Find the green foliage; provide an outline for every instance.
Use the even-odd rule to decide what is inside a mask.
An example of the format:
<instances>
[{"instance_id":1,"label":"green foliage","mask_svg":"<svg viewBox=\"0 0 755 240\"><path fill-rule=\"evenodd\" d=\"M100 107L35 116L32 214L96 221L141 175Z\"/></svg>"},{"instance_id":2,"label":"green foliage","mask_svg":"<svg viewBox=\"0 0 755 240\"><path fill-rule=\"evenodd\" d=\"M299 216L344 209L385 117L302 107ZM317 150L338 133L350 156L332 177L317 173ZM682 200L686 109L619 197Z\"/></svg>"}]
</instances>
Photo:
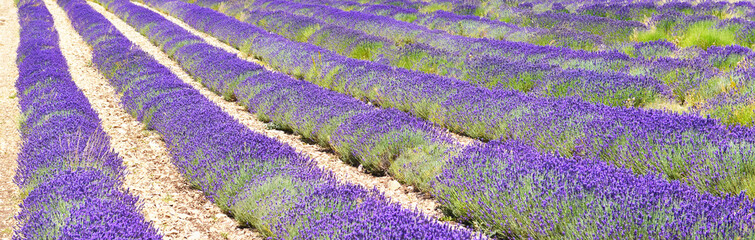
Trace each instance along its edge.
<instances>
[{"instance_id":1,"label":"green foliage","mask_svg":"<svg viewBox=\"0 0 755 240\"><path fill-rule=\"evenodd\" d=\"M531 91L535 86L537 82L543 78L544 73L540 72L522 72L515 76L500 76L496 78L492 78L489 82L485 83L485 86L489 88L495 88L512 89L520 91L525 93Z\"/></svg>"},{"instance_id":2,"label":"green foliage","mask_svg":"<svg viewBox=\"0 0 755 240\"><path fill-rule=\"evenodd\" d=\"M402 13L394 15L394 19L401 21L410 23L414 22L417 18L418 17L414 14L405 13Z\"/></svg>"},{"instance_id":3,"label":"green foliage","mask_svg":"<svg viewBox=\"0 0 755 240\"><path fill-rule=\"evenodd\" d=\"M432 192L432 185L436 178L442 170L442 167L448 159L456 154L449 149L448 146L432 145L425 145L405 150L391 165L388 170L391 176L403 183L411 185L424 192Z\"/></svg>"},{"instance_id":4,"label":"green foliage","mask_svg":"<svg viewBox=\"0 0 755 240\"><path fill-rule=\"evenodd\" d=\"M689 131L675 136L680 143L672 143L656 142L653 137L647 138L648 143L645 148L634 148L630 150L626 147L634 140L630 133L621 135L611 143L611 147L601 153L600 158L619 167L625 167L638 174L645 174L653 171L660 170L665 178L685 182L702 190L716 194L739 192L750 187L746 184L742 184L741 180L746 179L755 167L755 163L744 158L742 153L753 151L754 146L749 143L729 143L725 161L729 163L725 166L706 160L701 163L691 162L695 164L708 164L710 168L717 168L722 175L713 176L702 174L696 174L690 166L690 157L688 153L693 153L696 159L711 159L715 156L720 156L721 146L717 143L702 142L698 132ZM663 157L669 159L666 161L648 161L648 156L655 157ZM748 191L751 197L753 192Z\"/></svg>"},{"instance_id":5,"label":"green foliage","mask_svg":"<svg viewBox=\"0 0 755 240\"><path fill-rule=\"evenodd\" d=\"M698 47L706 50L711 46L725 46L734 44L736 41L736 29L732 28L716 28L717 22L709 20L696 22L682 29L675 29L676 23L672 21L668 20L657 23L654 29L647 31L636 33L635 41L643 42L661 40L665 40L676 43L680 47Z\"/></svg>"},{"instance_id":6,"label":"green foliage","mask_svg":"<svg viewBox=\"0 0 755 240\"><path fill-rule=\"evenodd\" d=\"M440 3L433 3L426 5L423 6L419 8L419 12L425 14L435 12L441 10L445 11L450 12L453 10L453 4L449 2L444 2Z\"/></svg>"},{"instance_id":7,"label":"green foliage","mask_svg":"<svg viewBox=\"0 0 755 240\"><path fill-rule=\"evenodd\" d=\"M296 33L293 39L294 41L301 42L307 42L311 36L313 34L318 31L321 27L319 24L317 25L310 25L304 28L297 32Z\"/></svg>"},{"instance_id":8,"label":"green foliage","mask_svg":"<svg viewBox=\"0 0 755 240\"><path fill-rule=\"evenodd\" d=\"M656 29L655 30L651 30L646 32L639 32L636 37L636 41L640 42L644 42L655 41L665 39L669 39L668 33L662 30Z\"/></svg>"},{"instance_id":9,"label":"green foliage","mask_svg":"<svg viewBox=\"0 0 755 240\"><path fill-rule=\"evenodd\" d=\"M418 162L433 158L440 158L446 147L433 145L433 138L422 132L416 132L409 130L396 130L384 134L372 140L363 143L355 139L365 136L366 132L358 132L352 135L349 140L332 143L334 151L341 155L343 159L351 164L356 165L361 164L367 171L379 174L385 173L392 165L396 159L402 158L404 162ZM415 151L410 151L405 153L405 149L420 149L427 148L425 154L419 154ZM426 154L434 154L436 155L428 158ZM358 143L364 145L356 146L351 144ZM415 158L422 158L425 160L418 160ZM362 149L357 151L354 149Z\"/></svg>"},{"instance_id":10,"label":"green foliage","mask_svg":"<svg viewBox=\"0 0 755 240\"><path fill-rule=\"evenodd\" d=\"M424 59L429 57L429 54L428 54L423 51L414 51L410 52L406 52L406 53L401 55L398 59L393 65L397 67L408 69L414 69L415 64L423 60Z\"/></svg>"},{"instance_id":11,"label":"green foliage","mask_svg":"<svg viewBox=\"0 0 755 240\"><path fill-rule=\"evenodd\" d=\"M683 36L679 43L680 47L685 47L696 46L706 50L711 46L723 46L732 45L735 41L735 32L729 29L720 29L715 27L716 22L712 21L700 21L689 26Z\"/></svg>"},{"instance_id":12,"label":"green foliage","mask_svg":"<svg viewBox=\"0 0 755 240\"><path fill-rule=\"evenodd\" d=\"M728 125L739 125L748 127L752 127L755 123L755 104L745 104L741 105L720 106L706 113L709 114L714 118L719 119L724 123Z\"/></svg>"},{"instance_id":13,"label":"green foliage","mask_svg":"<svg viewBox=\"0 0 755 240\"><path fill-rule=\"evenodd\" d=\"M736 54L731 54L726 57L727 58L721 59L713 59L711 60L714 66L719 69L724 71L728 71L732 70L737 67L738 63L744 59L744 56Z\"/></svg>"},{"instance_id":14,"label":"green foliage","mask_svg":"<svg viewBox=\"0 0 755 240\"><path fill-rule=\"evenodd\" d=\"M352 48L351 52L347 57L358 59L371 61L369 60L374 60L374 59L383 48L383 43L379 42L363 42Z\"/></svg>"},{"instance_id":15,"label":"green foliage","mask_svg":"<svg viewBox=\"0 0 755 240\"><path fill-rule=\"evenodd\" d=\"M634 58L637 57L636 48L635 50L634 46L624 46L621 48L621 52L625 54L630 57Z\"/></svg>"},{"instance_id":16,"label":"green foliage","mask_svg":"<svg viewBox=\"0 0 755 240\"><path fill-rule=\"evenodd\" d=\"M293 203L298 201L291 199L302 196L306 188L300 184L296 184L290 177L276 175L258 183L254 183L253 191L245 191L245 198L226 208L240 222L247 223L252 226L265 236L276 237L271 228L280 221L286 211L293 207ZM233 187L224 187L224 189L228 189L227 194L237 195L230 190L239 189L245 184L250 184L242 179L233 182L236 184L229 184ZM217 201L219 205L221 201Z\"/></svg>"}]
</instances>

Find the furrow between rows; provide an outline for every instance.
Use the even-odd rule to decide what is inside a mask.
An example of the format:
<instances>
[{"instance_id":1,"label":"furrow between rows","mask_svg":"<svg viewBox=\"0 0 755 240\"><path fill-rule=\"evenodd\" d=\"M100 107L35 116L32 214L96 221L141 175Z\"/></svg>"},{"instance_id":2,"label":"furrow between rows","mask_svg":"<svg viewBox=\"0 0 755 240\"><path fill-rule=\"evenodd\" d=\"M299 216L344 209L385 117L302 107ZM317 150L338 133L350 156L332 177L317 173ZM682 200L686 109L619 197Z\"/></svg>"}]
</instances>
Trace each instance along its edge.
<instances>
[{"instance_id":1,"label":"furrow between rows","mask_svg":"<svg viewBox=\"0 0 755 240\"><path fill-rule=\"evenodd\" d=\"M14 174L17 167L17 157L20 151L21 138L18 129L18 121L20 114L16 89L13 85L18 77L18 69L15 61L9 59L16 59L16 50L19 44L19 28L17 10L12 1L1 1L0 6L0 55L6 59L0 62L0 239L9 238L12 234L15 223L14 217L19 210L20 199L18 186L13 181Z\"/></svg>"}]
</instances>

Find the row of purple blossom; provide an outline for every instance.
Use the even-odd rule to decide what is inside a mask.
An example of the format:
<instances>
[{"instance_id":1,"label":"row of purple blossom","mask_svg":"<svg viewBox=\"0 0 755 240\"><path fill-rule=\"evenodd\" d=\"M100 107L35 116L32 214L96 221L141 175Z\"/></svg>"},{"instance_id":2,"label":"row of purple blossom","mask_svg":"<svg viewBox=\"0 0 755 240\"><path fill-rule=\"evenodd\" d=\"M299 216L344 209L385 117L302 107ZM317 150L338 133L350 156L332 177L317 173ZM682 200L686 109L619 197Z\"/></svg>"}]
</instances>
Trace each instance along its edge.
<instances>
[{"instance_id":1,"label":"row of purple blossom","mask_svg":"<svg viewBox=\"0 0 755 240\"><path fill-rule=\"evenodd\" d=\"M239 222L253 227L267 237L286 239L319 239L323 238L348 239L467 239L472 237L471 233L434 222L427 217L389 202L375 190L366 190L358 186L339 183L331 173L318 169L312 159L303 156L290 147L248 129L205 98L196 90L179 79L165 67L130 42L102 16L81 0L60 0L77 30L94 49L94 64L110 81L122 97L124 107L150 128L161 134L171 152L173 162L193 186L199 188L217 205L234 216ZM190 45L196 39L178 37L164 38L162 44L180 53L173 56L202 57L204 46ZM110 1L108 6L124 12L134 13L134 21L155 21L155 15L144 14L147 10L123 1ZM261 73L258 67L245 69L244 82L259 77L273 83L283 77L270 73ZM137 30L168 36L182 33L176 28L163 28L159 26L143 26ZM207 80L211 76L228 76L226 72L215 72L208 70L202 76ZM202 63L202 59L196 59L195 64Z\"/></svg>"},{"instance_id":2,"label":"row of purple blossom","mask_svg":"<svg viewBox=\"0 0 755 240\"><path fill-rule=\"evenodd\" d=\"M23 144L18 159L18 169L14 180L21 190L22 196L21 211L16 217L17 225L12 239L161 239L156 230L141 215L138 199L123 189L121 181L125 168L119 155L111 151L109 138L101 128L99 119L86 98L71 79L66 61L58 45L58 35L53 24L53 18L41 0L20 0L18 4L21 41L17 53L19 76L16 86L23 118L19 126Z\"/></svg>"},{"instance_id":3,"label":"row of purple blossom","mask_svg":"<svg viewBox=\"0 0 755 240\"><path fill-rule=\"evenodd\" d=\"M722 197L707 193L699 193L697 189L676 181L669 181L655 174L636 176L632 171L593 159L580 157L569 158L540 153L518 142L494 143L472 146L448 162L420 150L407 149L400 153L419 154L428 161L403 162L401 158L389 164L377 166L396 177L438 197L449 216L474 225L496 237L581 238L610 238L633 236L692 238L727 238L751 235L750 230L753 203L746 194ZM276 112L267 110L252 102L272 103L257 84L232 83L245 74L239 66L252 63L242 61L229 54L215 50L180 28L156 14L120 1L106 2L107 7L152 40L181 64L192 75L220 95L230 96L227 92L256 94L233 95L261 119L268 119L306 137L318 139L319 134L308 129L328 128L326 124L309 121L281 121L303 113L300 109L323 109L324 101L303 99L292 90L288 96L270 92L280 109ZM374 118L362 116L352 118L351 124L362 132L374 131L383 134L385 129L378 126L372 129L363 127L374 123ZM191 14L196 7L186 3L150 1L151 6L169 6ZM305 82L280 77L277 82L265 81L272 88L283 88L287 85L312 86ZM207 48L201 55L181 53L183 48L198 49ZM321 110L319 117L326 119L337 119L338 115ZM168 40L186 42L180 48L169 44ZM355 150L368 152L373 150L368 146L355 146ZM341 138L350 132L335 131L333 137ZM384 146L400 147L401 141L394 141ZM441 172L428 170L433 163ZM265 74L255 73L252 77L265 78ZM308 87L309 91L322 92L315 87ZM223 31L239 30L230 26ZM318 116L304 111L304 116ZM197 16L208 16L209 12L203 12ZM668 207L677 204L684 207L676 208ZM228 26L222 20L218 26ZM608 190L601 186L616 186ZM347 104L353 100L341 99ZM310 97L323 97L313 93Z\"/></svg>"}]
</instances>

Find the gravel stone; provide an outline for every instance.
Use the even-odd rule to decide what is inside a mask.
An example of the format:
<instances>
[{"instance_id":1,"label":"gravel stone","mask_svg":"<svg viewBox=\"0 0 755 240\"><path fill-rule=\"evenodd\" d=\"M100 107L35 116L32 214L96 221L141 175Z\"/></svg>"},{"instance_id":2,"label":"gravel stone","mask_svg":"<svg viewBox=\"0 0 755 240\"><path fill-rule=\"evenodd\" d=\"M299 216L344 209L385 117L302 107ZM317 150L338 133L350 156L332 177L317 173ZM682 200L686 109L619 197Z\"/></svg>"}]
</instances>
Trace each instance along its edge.
<instances>
[{"instance_id":1,"label":"gravel stone","mask_svg":"<svg viewBox=\"0 0 755 240\"><path fill-rule=\"evenodd\" d=\"M20 40L19 33L20 27L18 23L18 10L12 1L0 1L0 60L0 96L0 239L10 239L16 222L14 217L19 210L20 199L18 186L13 181L17 164L17 157L20 151L21 143L21 138L17 127L20 114L15 83L18 77L18 69L16 63L16 52Z\"/></svg>"}]
</instances>

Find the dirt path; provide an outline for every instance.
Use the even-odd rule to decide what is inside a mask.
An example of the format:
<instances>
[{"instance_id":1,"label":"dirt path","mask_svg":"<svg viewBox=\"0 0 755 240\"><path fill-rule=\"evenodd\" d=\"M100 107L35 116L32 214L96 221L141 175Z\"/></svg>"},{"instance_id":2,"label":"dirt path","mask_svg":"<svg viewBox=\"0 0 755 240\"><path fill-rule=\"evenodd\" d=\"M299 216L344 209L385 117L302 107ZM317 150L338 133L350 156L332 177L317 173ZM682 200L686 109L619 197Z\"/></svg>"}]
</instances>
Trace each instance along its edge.
<instances>
[{"instance_id":1,"label":"dirt path","mask_svg":"<svg viewBox=\"0 0 755 240\"><path fill-rule=\"evenodd\" d=\"M167 239L247 239L260 238L257 233L247 228L242 230L235 221L221 212L219 208L207 200L199 190L191 189L171 162L171 158L158 133L144 130L144 126L124 111L114 90L91 63L91 49L73 28L64 11L52 0L44 0L55 21L55 26L59 33L61 50L66 58L74 81L84 93L101 119L104 130L111 138L111 146L123 157L128 173L124 180L124 187L129 189L131 193L139 197L143 203L143 213L146 219L152 222Z\"/></svg>"},{"instance_id":2,"label":"dirt path","mask_svg":"<svg viewBox=\"0 0 755 240\"><path fill-rule=\"evenodd\" d=\"M20 150L21 143L20 134L17 130L17 123L20 113L15 85L18 75L18 69L16 63L16 52L19 42L19 28L17 9L12 0L0 1L0 60L0 105L0 239L9 239L12 235L15 224L14 216L19 210L18 186L13 181L17 164L17 156Z\"/></svg>"},{"instance_id":3,"label":"dirt path","mask_svg":"<svg viewBox=\"0 0 755 240\"><path fill-rule=\"evenodd\" d=\"M206 97L247 127L254 131L275 139L291 146L315 160L320 168L332 171L340 181L354 183L370 189L375 187L391 200L399 203L404 207L410 209L416 209L436 219L444 215L437 208L438 204L434 200L416 192L410 187L404 186L389 176L377 177L361 172L356 168L346 164L333 154L326 152L320 146L304 143L299 136L290 134L277 130L268 129L266 124L258 120L251 114L235 103L226 101L220 96L212 92L191 78L189 74L182 70L179 64L171 59L156 46L126 23L96 4L90 3L105 16L123 33L133 42L149 53L162 64L166 66L183 81L191 85ZM160 13L167 18L203 38L211 44L238 55L238 51L206 35L202 35L179 20Z\"/></svg>"}]
</instances>

